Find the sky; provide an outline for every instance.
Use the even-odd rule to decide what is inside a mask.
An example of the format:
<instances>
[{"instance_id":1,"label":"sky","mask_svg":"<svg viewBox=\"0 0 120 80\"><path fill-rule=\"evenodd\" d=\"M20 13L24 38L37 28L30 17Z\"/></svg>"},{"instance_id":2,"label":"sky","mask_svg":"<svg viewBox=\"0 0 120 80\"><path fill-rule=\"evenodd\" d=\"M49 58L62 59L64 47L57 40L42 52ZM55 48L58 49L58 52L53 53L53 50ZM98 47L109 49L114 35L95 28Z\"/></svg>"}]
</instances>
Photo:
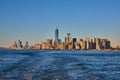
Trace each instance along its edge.
<instances>
[{"instance_id":1,"label":"sky","mask_svg":"<svg viewBox=\"0 0 120 80\"><path fill-rule=\"evenodd\" d=\"M113 47L114 46L120 45L120 0L0 0L0 46L6 47L11 45L15 43L13 42L19 40L23 41L23 45L27 40L31 46L33 44L39 43L44 40L48 38L52 38L54 40L56 26L59 30L59 38L63 40L64 40L64 38L68 32L71 33L72 37L77 37L75 38L79 39L87 37L94 38L92 37L97 37L101 38L106 37L111 41Z\"/></svg>"}]
</instances>

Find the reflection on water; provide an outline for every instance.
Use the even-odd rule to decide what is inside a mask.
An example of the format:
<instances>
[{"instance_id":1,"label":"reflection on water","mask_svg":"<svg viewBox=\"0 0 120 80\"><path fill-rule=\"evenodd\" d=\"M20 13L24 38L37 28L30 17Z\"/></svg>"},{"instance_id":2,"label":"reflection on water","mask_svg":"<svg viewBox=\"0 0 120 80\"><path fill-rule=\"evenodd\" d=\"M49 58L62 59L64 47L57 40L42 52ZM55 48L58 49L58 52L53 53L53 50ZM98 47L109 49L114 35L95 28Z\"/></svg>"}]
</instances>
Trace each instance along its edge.
<instances>
[{"instance_id":1,"label":"reflection on water","mask_svg":"<svg viewBox=\"0 0 120 80\"><path fill-rule=\"evenodd\" d=\"M0 50L0 80L119 80L120 78L120 52L112 52L110 53L102 51L28 51L24 51L4 50Z\"/></svg>"}]
</instances>

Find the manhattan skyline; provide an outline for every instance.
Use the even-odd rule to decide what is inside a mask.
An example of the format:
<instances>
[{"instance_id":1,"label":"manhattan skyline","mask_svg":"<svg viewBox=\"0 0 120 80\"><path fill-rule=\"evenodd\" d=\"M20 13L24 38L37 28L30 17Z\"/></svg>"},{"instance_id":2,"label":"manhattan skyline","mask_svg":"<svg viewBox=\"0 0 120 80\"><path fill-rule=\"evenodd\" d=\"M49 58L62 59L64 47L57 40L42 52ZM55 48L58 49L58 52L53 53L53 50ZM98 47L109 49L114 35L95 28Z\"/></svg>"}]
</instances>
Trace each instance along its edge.
<instances>
[{"instance_id":1,"label":"manhattan skyline","mask_svg":"<svg viewBox=\"0 0 120 80\"><path fill-rule=\"evenodd\" d=\"M19 0L21 1L15 0L0 0L0 47L5 46L5 47L11 45L15 41L21 39L19 40L25 41L29 41L30 44L38 43L42 40L44 42L46 38L50 38L54 39L54 30L56 27L60 30L59 33L59 37L63 42L65 35L66 37L66 33L71 33L72 36L78 38L78 39L86 37L101 37L99 38L105 37L109 38L110 41L111 39L111 45L114 46L120 45L120 36L119 38L120 30L120 1L118 0L99 0L101 1L95 0L90 0L92 1L86 0L75 0L77 1L71 0L35 0L37 1L29 0Z\"/></svg>"}]
</instances>

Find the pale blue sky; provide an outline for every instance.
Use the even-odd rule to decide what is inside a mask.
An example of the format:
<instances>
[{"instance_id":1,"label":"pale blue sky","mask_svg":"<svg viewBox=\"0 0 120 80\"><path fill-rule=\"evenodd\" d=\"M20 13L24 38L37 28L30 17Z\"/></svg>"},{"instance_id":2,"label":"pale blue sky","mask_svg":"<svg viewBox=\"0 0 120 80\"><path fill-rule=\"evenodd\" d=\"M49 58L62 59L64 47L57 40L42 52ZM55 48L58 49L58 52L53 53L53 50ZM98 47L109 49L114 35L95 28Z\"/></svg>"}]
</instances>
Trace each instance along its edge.
<instances>
[{"instance_id":1,"label":"pale blue sky","mask_svg":"<svg viewBox=\"0 0 120 80\"><path fill-rule=\"evenodd\" d=\"M0 46L8 46L14 43L14 41L18 40L19 39L25 42L26 40L30 42L30 44L39 43L42 39L42 41L46 39L47 38L53 38L54 40L54 31L56 27L56 25L59 30L60 38L63 39L66 35L67 32L70 32L73 37L82 38L88 36L92 38L95 37L101 37L99 38L106 37L112 41L112 45L119 45L120 43L120 0L0 0Z\"/></svg>"}]
</instances>

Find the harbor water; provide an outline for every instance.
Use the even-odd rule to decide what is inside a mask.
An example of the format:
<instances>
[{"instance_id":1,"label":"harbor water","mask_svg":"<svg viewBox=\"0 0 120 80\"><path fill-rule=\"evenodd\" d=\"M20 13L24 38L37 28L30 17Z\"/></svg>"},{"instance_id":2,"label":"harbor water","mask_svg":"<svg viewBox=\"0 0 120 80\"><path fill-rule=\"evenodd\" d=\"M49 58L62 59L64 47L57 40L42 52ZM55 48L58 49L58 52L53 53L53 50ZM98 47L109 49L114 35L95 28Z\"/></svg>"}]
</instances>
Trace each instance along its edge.
<instances>
[{"instance_id":1,"label":"harbor water","mask_svg":"<svg viewBox=\"0 0 120 80\"><path fill-rule=\"evenodd\" d=\"M0 50L0 80L120 80L120 53L119 51L115 51L109 52L92 50L80 51L58 51L50 50L52 51L46 50Z\"/></svg>"}]
</instances>

